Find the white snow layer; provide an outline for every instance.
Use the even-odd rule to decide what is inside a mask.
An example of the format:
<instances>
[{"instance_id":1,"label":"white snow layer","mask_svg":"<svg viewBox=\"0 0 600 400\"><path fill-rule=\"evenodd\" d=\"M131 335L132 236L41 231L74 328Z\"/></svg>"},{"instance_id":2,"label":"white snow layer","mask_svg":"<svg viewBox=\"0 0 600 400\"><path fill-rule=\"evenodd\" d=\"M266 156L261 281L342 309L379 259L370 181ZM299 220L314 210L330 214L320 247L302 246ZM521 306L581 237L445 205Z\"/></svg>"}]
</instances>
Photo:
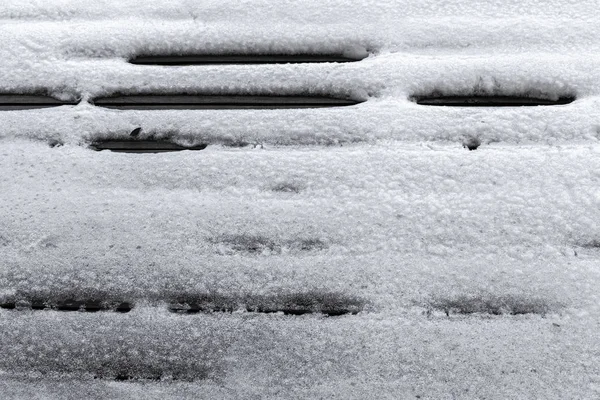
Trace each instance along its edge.
<instances>
[{"instance_id":1,"label":"white snow layer","mask_svg":"<svg viewBox=\"0 0 600 400\"><path fill-rule=\"evenodd\" d=\"M599 138L600 39L595 2L511 2L505 5L494 2L359 2L220 2L102 2L92 6L69 1L50 5L34 2L3 5L4 24L0 25L0 92L46 91L60 97L70 96L84 99L80 105L48 110L2 112L0 138L27 137L42 139L50 137L81 144L99 137L124 135L140 125L149 133L170 134L198 142L218 143L237 138L252 142L279 144L314 144L391 139L416 141L427 140L459 140L462 135L478 135L484 140L515 142L595 141ZM184 92L206 93L321 94L347 96L367 102L348 108L320 110L236 111L111 111L89 106L87 100L112 92ZM130 65L124 60L139 53L219 53L242 52L324 53L369 52L369 58L358 63L235 66L161 67ZM436 90L448 93L471 93L476 90L499 94L536 94L554 98L562 95L578 97L571 105L520 110L443 109L417 106L408 99L414 94L426 94Z\"/></svg>"},{"instance_id":2,"label":"white snow layer","mask_svg":"<svg viewBox=\"0 0 600 400\"><path fill-rule=\"evenodd\" d=\"M45 92L64 98L82 98L80 105L38 110L0 111L0 301L22 296L60 299L98 295L136 303L130 314L0 310L0 388L3 398L243 398L600 398L600 269L600 160L600 12L596 1L270 1L7 1L0 6L0 93ZM99 95L140 92L164 93L317 94L344 96L366 101L353 107L305 110L114 111L95 107L86 102ZM367 301L363 313L341 317L258 315L253 313L170 315L165 304L178 294L271 295L311 291L340 293ZM369 57L357 63L167 67L131 65L125 60L135 54L160 53L369 53ZM453 94L528 94L548 97L575 96L577 101L563 106L512 108L454 108L418 106L409 98L434 92ZM138 155L90 151L86 145L100 138L123 137L140 125L144 136L168 137L185 144L209 143L205 151ZM432 300L513 298L526 305L542 302L548 310L540 315L449 315L431 308ZM477 151L466 151L460 143L473 136L483 142ZM164 382L110 382L120 374ZM220 145L234 143L254 144L237 150Z\"/></svg>"}]
</instances>

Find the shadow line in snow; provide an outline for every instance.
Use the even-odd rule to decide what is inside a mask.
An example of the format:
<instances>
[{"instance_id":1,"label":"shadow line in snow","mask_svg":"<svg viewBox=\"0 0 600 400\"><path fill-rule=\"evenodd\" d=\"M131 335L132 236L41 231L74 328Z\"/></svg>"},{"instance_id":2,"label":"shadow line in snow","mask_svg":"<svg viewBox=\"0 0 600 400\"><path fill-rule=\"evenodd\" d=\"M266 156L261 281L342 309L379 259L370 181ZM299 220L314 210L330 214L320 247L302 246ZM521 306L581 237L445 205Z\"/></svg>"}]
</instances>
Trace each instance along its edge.
<instances>
[{"instance_id":1,"label":"shadow line in snow","mask_svg":"<svg viewBox=\"0 0 600 400\"><path fill-rule=\"evenodd\" d=\"M434 297L426 306L430 310L435 310L442 311L448 316L455 314L469 315L474 314L503 315L518 315L535 314L544 316L558 306L546 299L534 296L520 295L503 295L483 294L465 295L447 296Z\"/></svg>"},{"instance_id":2,"label":"shadow line in snow","mask_svg":"<svg viewBox=\"0 0 600 400\"><path fill-rule=\"evenodd\" d=\"M66 101L64 100L60 100L50 96L29 94L0 94L0 111L25 110L57 107L65 105L75 105L79 102L75 100Z\"/></svg>"},{"instance_id":3,"label":"shadow line in snow","mask_svg":"<svg viewBox=\"0 0 600 400\"><path fill-rule=\"evenodd\" d=\"M563 105L571 103L576 99L573 97L563 97L555 100L525 96L480 95L473 96L426 96L414 97L414 101L419 105L432 106L469 107L510 107L533 106L544 106Z\"/></svg>"},{"instance_id":4,"label":"shadow line in snow","mask_svg":"<svg viewBox=\"0 0 600 400\"><path fill-rule=\"evenodd\" d=\"M133 153L154 153L171 152L187 150L203 150L209 145L205 144L201 144L196 146L182 146L168 141L152 140L134 140L128 139L122 140L113 139L109 140L97 141L91 144L91 148L98 151L107 150L114 152Z\"/></svg>"},{"instance_id":5,"label":"shadow line in snow","mask_svg":"<svg viewBox=\"0 0 600 400\"><path fill-rule=\"evenodd\" d=\"M211 293L189 294L177 297L169 305L169 310L178 313L187 314L241 311L260 313L280 313L297 316L308 314L320 314L328 316L355 315L365 308L365 301L359 297L347 295L341 293L312 290L312 291L292 293L280 293L268 295L229 296Z\"/></svg>"},{"instance_id":6,"label":"shadow line in snow","mask_svg":"<svg viewBox=\"0 0 600 400\"><path fill-rule=\"evenodd\" d=\"M129 63L137 65L185 66L194 65L212 65L235 64L272 64L325 63L339 63L356 62L366 58L366 54L355 57L347 56L339 54L228 54L218 55L212 54L174 55L166 55L139 55L129 60Z\"/></svg>"},{"instance_id":7,"label":"shadow line in snow","mask_svg":"<svg viewBox=\"0 0 600 400\"><path fill-rule=\"evenodd\" d=\"M101 311L113 311L121 313L127 313L133 309L133 304L130 302L106 302L95 300L77 300L55 301L49 301L34 299L29 301L25 300L17 301L7 301L0 304L0 308L12 310L32 310L36 311L41 310L70 311L96 312Z\"/></svg>"},{"instance_id":8,"label":"shadow line in snow","mask_svg":"<svg viewBox=\"0 0 600 400\"><path fill-rule=\"evenodd\" d=\"M240 95L217 95L159 94L135 94L133 95L125 95L102 97L92 100L95 106L112 109L125 110L208 110L231 109L286 109L339 107L357 105L359 101L333 97L319 96L262 96Z\"/></svg>"}]
</instances>

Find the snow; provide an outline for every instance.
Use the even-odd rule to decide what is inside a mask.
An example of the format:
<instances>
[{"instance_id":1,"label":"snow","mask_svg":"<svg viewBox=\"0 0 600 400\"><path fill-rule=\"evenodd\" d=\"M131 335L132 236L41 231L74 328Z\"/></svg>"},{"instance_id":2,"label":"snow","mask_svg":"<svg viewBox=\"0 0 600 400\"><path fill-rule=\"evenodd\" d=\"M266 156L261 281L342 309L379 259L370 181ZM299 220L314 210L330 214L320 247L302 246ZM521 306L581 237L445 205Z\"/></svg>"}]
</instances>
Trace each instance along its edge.
<instances>
[{"instance_id":1,"label":"snow","mask_svg":"<svg viewBox=\"0 0 600 400\"><path fill-rule=\"evenodd\" d=\"M87 143L99 137L124 135L140 125L149 133L170 133L199 142L222 143L233 138L275 144L319 144L386 139L417 141L459 140L462 135L479 134L482 139L512 143L590 141L598 140L598 96L600 92L597 15L595 2L510 3L499 6L494 2L453 2L440 5L435 2L390 2L354 5L336 2L302 4L281 1L274 5L262 2L179 2L173 3L128 1L86 5L71 2L49 5L32 2L10 2L2 8L7 22L0 26L0 88L4 91L46 91L62 98L83 98L81 105L41 111L3 112L1 138L23 137L43 139L49 136L73 143ZM111 111L88 106L87 100L115 92L190 92L220 94L327 94L369 101L355 107L331 110L242 111L166 111L159 113L143 111ZM125 62L135 54L201 52L365 53L371 53L365 61L350 64L171 67L136 66ZM548 97L576 96L578 100L571 105L523 110L443 110L416 106L409 97L434 92L469 94L478 89L499 94L536 94Z\"/></svg>"},{"instance_id":2,"label":"snow","mask_svg":"<svg viewBox=\"0 0 600 400\"><path fill-rule=\"evenodd\" d=\"M598 349L594 331L580 321L533 318L499 318L488 320L430 320L413 316L400 319L374 317L331 319L235 316L230 318L202 317L178 317L145 312L139 317L88 318L84 315L61 314L53 321L45 315L35 317L39 323L29 323L34 317L20 317L17 326L34 330L19 330L25 337L18 340L29 345L31 353L38 355L38 363L53 365L55 354L62 354L59 362L70 356L94 366L100 363L86 348L99 339L96 349L107 342L99 333L108 329L127 328L127 333L142 327L143 314L153 314L155 321L146 321L146 327L158 328L158 332L140 334L133 343L135 348L149 348L149 344L157 344L153 359L159 359L167 352L174 352L170 340L179 339L176 354L197 362L208 357L200 352L210 340L196 334L218 326L222 329L210 331L210 336L223 340L235 336L235 341L224 346L224 367L229 373L202 383L165 380L161 382L113 382L82 376L77 381L34 375L2 379L3 394L9 398L23 398L28 393L43 393L50 397L68 397L70 390L78 394L92 392L96 398L231 398L273 397L358 399L373 397L392 398L397 394L429 398L524 397L561 398L567 386L572 398L593 398L598 384L595 359ZM131 351L119 357L118 341L112 340L115 346L104 349L113 358L135 357ZM69 346L59 339L79 342L79 346ZM151 342L159 334L166 338L164 342ZM91 324L81 332L81 319ZM41 336L47 339L45 343L31 340ZM72 332L72 339L63 335L65 331Z\"/></svg>"},{"instance_id":3,"label":"snow","mask_svg":"<svg viewBox=\"0 0 600 400\"><path fill-rule=\"evenodd\" d=\"M131 301L136 306L127 314L0 309L0 390L5 398L255 398L595 398L600 396L599 297L600 176L600 33L596 1L360 1L177 1L139 0L98 2L6 0L0 10L0 92L44 92L65 99L82 98L80 105L0 113L0 301L102 297L112 301ZM364 101L353 107L292 110L117 111L92 106L93 98L115 93L180 93L210 94L294 94L335 95ZM184 315L169 313L167 304L182 293L190 296L213 292L241 302L247 297L333 292L367 301L362 313L338 317L281 315L243 312ZM370 56L356 63L168 67L131 65L126 60L134 55L158 52L332 53ZM411 97L433 93L520 95L549 97L576 96L576 102L560 106L509 108L419 107ZM138 155L91 151L88 144L103 138L124 138L139 126L141 140L153 136L189 145L208 143L207 150ZM447 314L434 307L440 300L513 298L549 311L525 315ZM133 382L113 381L118 374L150 379ZM476 139L482 145L470 152L461 145Z\"/></svg>"}]
</instances>

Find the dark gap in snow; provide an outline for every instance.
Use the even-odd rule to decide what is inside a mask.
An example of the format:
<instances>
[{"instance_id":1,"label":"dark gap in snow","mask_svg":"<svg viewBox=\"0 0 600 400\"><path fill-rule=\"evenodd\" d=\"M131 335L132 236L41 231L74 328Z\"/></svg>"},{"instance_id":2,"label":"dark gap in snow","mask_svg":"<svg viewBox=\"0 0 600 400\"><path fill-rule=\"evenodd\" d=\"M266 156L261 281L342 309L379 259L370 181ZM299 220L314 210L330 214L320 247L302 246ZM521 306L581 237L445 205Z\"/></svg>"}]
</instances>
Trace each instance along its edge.
<instances>
[{"instance_id":1,"label":"dark gap in snow","mask_svg":"<svg viewBox=\"0 0 600 400\"><path fill-rule=\"evenodd\" d=\"M251 143L242 139L234 139L226 138L222 141L221 145L225 147L238 148L242 148L250 145ZM257 144L255 144L256 148Z\"/></svg>"},{"instance_id":2,"label":"dark gap in snow","mask_svg":"<svg viewBox=\"0 0 600 400\"><path fill-rule=\"evenodd\" d=\"M173 95L163 94L156 95L150 94L137 94L135 95L127 95L96 98L92 102L97 106L107 108L123 110L160 110L183 109L198 110L217 109L285 109L308 108L339 107L357 105L359 101L323 96L260 96L238 95L195 95L177 94Z\"/></svg>"},{"instance_id":3,"label":"dark gap in snow","mask_svg":"<svg viewBox=\"0 0 600 400\"><path fill-rule=\"evenodd\" d=\"M534 297L514 295L462 295L450 297L441 297L433 299L427 306L432 309L442 311L448 316L452 314L463 314L467 315L471 314L508 315L516 315L531 314L544 315L551 311L553 306L548 300L540 298Z\"/></svg>"},{"instance_id":4,"label":"dark gap in snow","mask_svg":"<svg viewBox=\"0 0 600 400\"><path fill-rule=\"evenodd\" d=\"M30 309L35 311L40 310L73 311L95 312L102 311L114 311L124 313L131 311L133 305L128 302L104 302L96 300L83 300L47 301L37 299L33 299L29 301L6 301L0 304L0 308L15 310L13 309L24 310Z\"/></svg>"},{"instance_id":5,"label":"dark gap in snow","mask_svg":"<svg viewBox=\"0 0 600 400\"><path fill-rule=\"evenodd\" d=\"M600 249L600 240L596 239L591 241L583 243L580 246L584 248L591 249Z\"/></svg>"},{"instance_id":6,"label":"dark gap in snow","mask_svg":"<svg viewBox=\"0 0 600 400\"><path fill-rule=\"evenodd\" d=\"M54 148L63 146L64 144L61 140L55 139L49 139L48 141L48 145L50 148Z\"/></svg>"},{"instance_id":7,"label":"dark gap in snow","mask_svg":"<svg viewBox=\"0 0 600 400\"><path fill-rule=\"evenodd\" d=\"M218 312L227 313L231 313L235 311L235 308L223 307L211 307L211 304L193 303L175 303L169 305L169 310L176 313L197 314L201 312L206 313Z\"/></svg>"},{"instance_id":8,"label":"dark gap in snow","mask_svg":"<svg viewBox=\"0 0 600 400\"><path fill-rule=\"evenodd\" d=\"M299 193L304 189L304 185L298 183L292 182L279 182L277 183L271 187L271 191L276 192L295 193Z\"/></svg>"},{"instance_id":9,"label":"dark gap in snow","mask_svg":"<svg viewBox=\"0 0 600 400\"><path fill-rule=\"evenodd\" d=\"M481 142L479 138L475 137L468 137L464 139L462 143L464 148L466 148L470 151L473 151L478 149L481 144Z\"/></svg>"},{"instance_id":10,"label":"dark gap in snow","mask_svg":"<svg viewBox=\"0 0 600 400\"><path fill-rule=\"evenodd\" d=\"M228 296L215 293L186 293L175 297L169 306L169 310L173 312L194 314L201 312L234 312L238 307L238 299L234 296Z\"/></svg>"},{"instance_id":11,"label":"dark gap in snow","mask_svg":"<svg viewBox=\"0 0 600 400\"><path fill-rule=\"evenodd\" d=\"M143 140L127 139L123 140L113 139L108 140L98 141L92 143L91 148L98 151L105 150L109 150L114 152L135 153L151 153L170 152L188 150L203 150L209 145L205 144L202 144L194 146L183 146L171 142L158 140Z\"/></svg>"},{"instance_id":12,"label":"dark gap in snow","mask_svg":"<svg viewBox=\"0 0 600 400\"><path fill-rule=\"evenodd\" d=\"M77 311L81 309L88 311L86 306L89 305L82 302L76 301L67 301L59 303L55 306L55 310L62 311ZM95 302L90 303L92 311L99 311L99 304Z\"/></svg>"},{"instance_id":13,"label":"dark gap in snow","mask_svg":"<svg viewBox=\"0 0 600 400\"><path fill-rule=\"evenodd\" d=\"M268 313L273 313L282 312L287 315L322 314L329 316L338 316L348 314L356 314L364 309L365 301L357 297L335 292L329 292L313 290L313 291L294 293L283 293L279 294L250 297L246 303L246 310L251 312Z\"/></svg>"},{"instance_id":14,"label":"dark gap in snow","mask_svg":"<svg viewBox=\"0 0 600 400\"><path fill-rule=\"evenodd\" d=\"M417 104L431 106L473 107L506 107L529 106L542 106L563 105L568 104L574 101L575 97L563 97L556 100L526 96L513 96L491 95L475 95L471 96L423 96L414 98Z\"/></svg>"},{"instance_id":15,"label":"dark gap in snow","mask_svg":"<svg viewBox=\"0 0 600 400\"><path fill-rule=\"evenodd\" d=\"M17 110L37 109L55 107L66 105L74 105L78 104L78 101L63 101L50 96L27 94L0 94L0 110L4 111Z\"/></svg>"},{"instance_id":16,"label":"dark gap in snow","mask_svg":"<svg viewBox=\"0 0 600 400\"><path fill-rule=\"evenodd\" d=\"M232 251L253 254L261 254L266 252L271 253L281 253L281 244L272 239L261 235L239 234L237 235L223 235L217 238L211 238L210 241L215 244L223 244L228 246Z\"/></svg>"},{"instance_id":17,"label":"dark gap in snow","mask_svg":"<svg viewBox=\"0 0 600 400\"><path fill-rule=\"evenodd\" d=\"M154 65L171 66L194 65L235 64L277 64L300 63L337 63L356 62L365 58L365 56L355 57L333 54L252 54L248 55L238 54L212 55L208 54L197 54L195 55L143 55L137 56L129 60L130 64L143 65Z\"/></svg>"},{"instance_id":18,"label":"dark gap in snow","mask_svg":"<svg viewBox=\"0 0 600 400\"><path fill-rule=\"evenodd\" d=\"M160 381L162 376L158 375L151 375L138 377L138 376L129 375L125 373L122 374L119 374L114 377L115 382L116 381L136 381L141 380Z\"/></svg>"},{"instance_id":19,"label":"dark gap in snow","mask_svg":"<svg viewBox=\"0 0 600 400\"><path fill-rule=\"evenodd\" d=\"M184 146L165 140L156 140L153 135L145 139L138 139L142 131L142 127L138 127L131 131L128 139L110 139L97 141L91 144L91 148L98 151L105 150L109 150L115 152L138 153L150 153L169 152L187 150L203 150L209 145L205 144L201 144L193 146Z\"/></svg>"},{"instance_id":20,"label":"dark gap in snow","mask_svg":"<svg viewBox=\"0 0 600 400\"><path fill-rule=\"evenodd\" d=\"M92 367L93 378L105 380L141 382L146 381L183 381L190 382L207 379L211 373L212 368L199 362L189 361L182 364L176 360L164 360L163 362L141 361L124 360L120 360L104 363L98 368Z\"/></svg>"},{"instance_id":21,"label":"dark gap in snow","mask_svg":"<svg viewBox=\"0 0 600 400\"><path fill-rule=\"evenodd\" d=\"M31 309L34 310L42 310L50 308L50 307L47 303L42 300L32 300L31 303Z\"/></svg>"},{"instance_id":22,"label":"dark gap in snow","mask_svg":"<svg viewBox=\"0 0 600 400\"><path fill-rule=\"evenodd\" d=\"M297 307L295 308L272 308L250 309L250 308L245 311L251 312L271 314L274 313L282 313L285 315L299 316L309 314L322 314L328 316L340 316L349 314L354 315L360 311L357 309L352 309L348 308L340 309L320 309Z\"/></svg>"},{"instance_id":23,"label":"dark gap in snow","mask_svg":"<svg viewBox=\"0 0 600 400\"><path fill-rule=\"evenodd\" d=\"M233 312L237 310L259 313L282 313L286 315L322 314L329 316L339 316L349 314L356 314L364 309L365 301L357 297L334 292L315 291L266 295L227 296L212 294L205 294L181 296L167 307L170 311L185 314L193 314L201 312L209 313L216 312Z\"/></svg>"},{"instance_id":24,"label":"dark gap in snow","mask_svg":"<svg viewBox=\"0 0 600 400\"><path fill-rule=\"evenodd\" d=\"M116 375L95 375L93 379L111 380L121 382L133 382L131 383L139 382L141 383L147 381L176 381L193 382L197 380L203 380L207 378L207 374L201 374L197 376L194 376L190 373L173 374L171 373L149 373L131 374L127 372L123 372Z\"/></svg>"},{"instance_id":25,"label":"dark gap in snow","mask_svg":"<svg viewBox=\"0 0 600 400\"><path fill-rule=\"evenodd\" d=\"M121 313L126 313L132 310L133 308L133 304L128 302L121 302L115 309L115 311Z\"/></svg>"},{"instance_id":26,"label":"dark gap in snow","mask_svg":"<svg viewBox=\"0 0 600 400\"><path fill-rule=\"evenodd\" d=\"M326 243L320 239L314 238L309 238L307 239L299 239L288 243L289 247L298 249L302 251L313 251L317 250L318 251L327 249L328 247L327 243Z\"/></svg>"},{"instance_id":27,"label":"dark gap in snow","mask_svg":"<svg viewBox=\"0 0 600 400\"><path fill-rule=\"evenodd\" d=\"M326 242L317 237L303 237L286 240L276 240L263 235L243 234L231 234L208 238L209 242L220 247L218 252L231 253L245 253L251 255L256 255L279 254L285 251L297 252L320 251L326 250L329 246Z\"/></svg>"}]
</instances>

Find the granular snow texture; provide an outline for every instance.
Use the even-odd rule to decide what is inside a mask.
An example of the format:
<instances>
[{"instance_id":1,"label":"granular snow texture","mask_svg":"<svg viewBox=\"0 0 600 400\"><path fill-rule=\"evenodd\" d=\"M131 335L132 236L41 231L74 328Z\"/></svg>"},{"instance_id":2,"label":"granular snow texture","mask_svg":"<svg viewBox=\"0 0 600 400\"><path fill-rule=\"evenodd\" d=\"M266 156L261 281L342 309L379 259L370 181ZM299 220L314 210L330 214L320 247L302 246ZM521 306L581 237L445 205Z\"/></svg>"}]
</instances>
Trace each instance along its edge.
<instances>
[{"instance_id":1,"label":"granular snow texture","mask_svg":"<svg viewBox=\"0 0 600 400\"><path fill-rule=\"evenodd\" d=\"M37 93L81 102L75 106L0 112L0 306L0 391L3 398L274 398L591 399L600 397L600 268L600 144L600 12L596 1L360 1L178 1L140 0L99 2L6 0L0 8L0 93ZM93 106L94 98L118 93L285 95L327 95L364 101L356 106L324 109L254 110L109 110ZM329 53L368 57L359 62L339 64L223 65L175 67L133 65L126 61L137 54ZM518 95L551 99L575 96L574 103L559 106L484 108L419 106L412 97L428 95ZM167 139L183 145L209 144L206 150L156 154L128 154L92 151L89 144L102 139L123 139L140 126L139 139ZM38 310L34 305L89 301L134 305L129 313ZM471 152L462 145L478 142L480 147Z\"/></svg>"}]
</instances>

